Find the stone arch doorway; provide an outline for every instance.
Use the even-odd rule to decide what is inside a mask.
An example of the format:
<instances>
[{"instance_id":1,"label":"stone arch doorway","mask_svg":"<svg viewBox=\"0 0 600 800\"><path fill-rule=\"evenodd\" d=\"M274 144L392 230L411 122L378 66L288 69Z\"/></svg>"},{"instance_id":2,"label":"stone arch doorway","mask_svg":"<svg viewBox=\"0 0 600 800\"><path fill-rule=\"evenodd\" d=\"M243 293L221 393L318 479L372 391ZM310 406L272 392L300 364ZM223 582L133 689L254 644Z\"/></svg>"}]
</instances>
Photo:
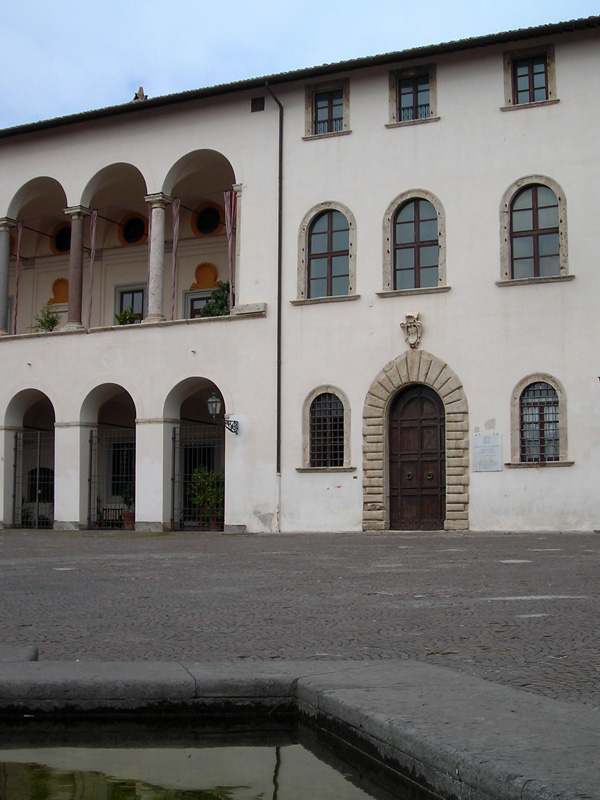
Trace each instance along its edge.
<instances>
[{"instance_id":1,"label":"stone arch doorway","mask_svg":"<svg viewBox=\"0 0 600 800\"><path fill-rule=\"evenodd\" d=\"M366 396L363 414L363 530L370 531L392 529L390 465L390 416L402 391L412 386L428 387L438 397L443 409L444 426L442 448L445 467L445 497L443 501L443 528L447 530L464 530L468 528L469 511L468 476L469 453L468 444L468 406L462 383L454 371L442 360L424 351L410 351L389 362L374 379ZM428 466L425 470L425 481L429 470Z\"/></svg>"}]
</instances>

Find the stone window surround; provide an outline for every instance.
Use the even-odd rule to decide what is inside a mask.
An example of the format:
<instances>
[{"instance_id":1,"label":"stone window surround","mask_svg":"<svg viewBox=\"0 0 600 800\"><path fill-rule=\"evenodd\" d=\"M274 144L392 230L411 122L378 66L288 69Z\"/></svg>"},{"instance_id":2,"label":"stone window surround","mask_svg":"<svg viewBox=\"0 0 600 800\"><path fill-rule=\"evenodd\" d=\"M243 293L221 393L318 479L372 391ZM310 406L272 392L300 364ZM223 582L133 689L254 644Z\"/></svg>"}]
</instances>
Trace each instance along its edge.
<instances>
[{"instance_id":1,"label":"stone window surround","mask_svg":"<svg viewBox=\"0 0 600 800\"><path fill-rule=\"evenodd\" d=\"M404 192L397 196L389 205L384 215L383 224L383 293L400 291L407 294L414 292L424 293L430 291L435 291L446 285L446 228L444 208L437 196L425 189L413 189ZM393 257L393 219L398 209L405 203L415 199L421 199L429 201L436 210L438 222L439 257L438 262L438 286L418 289L394 290L392 261Z\"/></svg>"},{"instance_id":2,"label":"stone window surround","mask_svg":"<svg viewBox=\"0 0 600 800\"><path fill-rule=\"evenodd\" d=\"M321 385L310 392L304 401L302 411L302 467L296 470L303 472L327 472L350 471L356 469L351 466L350 449L351 414L349 401L345 393L337 387L332 385ZM334 394L342 403L344 415L344 454L343 465L339 467L312 467L310 463L310 408L316 397L324 393Z\"/></svg>"},{"instance_id":3,"label":"stone window surround","mask_svg":"<svg viewBox=\"0 0 600 800\"><path fill-rule=\"evenodd\" d=\"M441 118L437 114L437 89L436 68L435 64L428 63L394 70L389 73L389 122L384 126L390 128L407 126L437 121ZM428 73L429 79L429 98L430 114L427 118L402 121L398 121L398 83L400 79L414 77Z\"/></svg>"},{"instance_id":4,"label":"stone window surround","mask_svg":"<svg viewBox=\"0 0 600 800\"><path fill-rule=\"evenodd\" d=\"M316 217L324 211L335 210L343 214L348 221L349 229L349 280L348 295L335 296L319 299L325 301L338 299L340 297L347 297L354 296L356 291L356 222L354 216L348 207L335 201L325 201L311 208L302 220L299 231L298 250L298 272L297 301L308 301L307 268L308 233L310 225Z\"/></svg>"},{"instance_id":5,"label":"stone window surround","mask_svg":"<svg viewBox=\"0 0 600 800\"><path fill-rule=\"evenodd\" d=\"M554 377L546 373L533 373L519 381L513 390L511 397L511 461L504 466L512 468L564 467L571 466L574 462L567 460L567 414L566 393L561 383ZM522 462L520 451L520 430L521 414L520 401L522 393L531 383L544 382L549 384L556 392L558 399L559 433L559 460L544 462Z\"/></svg>"},{"instance_id":6,"label":"stone window surround","mask_svg":"<svg viewBox=\"0 0 600 800\"><path fill-rule=\"evenodd\" d=\"M499 285L519 285L525 283L552 282L563 280L570 280L573 276L569 275L568 262L567 212L565 193L557 182L547 176L539 175L530 175L519 179L509 186L503 195L500 207L500 262L501 267ZM536 278L512 279L510 224L511 208L513 200L522 189L535 184L542 185L552 190L558 199L559 223L559 262L560 274L549 279L544 277Z\"/></svg>"},{"instance_id":7,"label":"stone window surround","mask_svg":"<svg viewBox=\"0 0 600 800\"><path fill-rule=\"evenodd\" d=\"M306 140L320 139L352 133L349 126L350 110L350 85L349 78L344 78L330 81L307 85L305 88L305 134L303 139ZM336 131L320 134L314 134L314 95L323 92L334 91L332 90L343 89L343 126L341 131Z\"/></svg>"},{"instance_id":8,"label":"stone window surround","mask_svg":"<svg viewBox=\"0 0 600 800\"><path fill-rule=\"evenodd\" d=\"M542 106L558 102L556 87L556 76L554 46L550 44L503 52L504 103L503 111L512 110ZM513 98L513 62L520 59L532 57L538 55L546 55L546 65L548 96L546 100L531 103L515 104Z\"/></svg>"},{"instance_id":9,"label":"stone window surround","mask_svg":"<svg viewBox=\"0 0 600 800\"><path fill-rule=\"evenodd\" d=\"M377 531L389 529L388 421L389 409L398 392L413 384L424 384L438 393L444 405L446 416L446 507L445 530L467 530L469 525L469 436L468 405L461 381L451 368L439 358L422 350L410 350L386 364L373 381L366 396L363 412L363 531Z\"/></svg>"}]
</instances>

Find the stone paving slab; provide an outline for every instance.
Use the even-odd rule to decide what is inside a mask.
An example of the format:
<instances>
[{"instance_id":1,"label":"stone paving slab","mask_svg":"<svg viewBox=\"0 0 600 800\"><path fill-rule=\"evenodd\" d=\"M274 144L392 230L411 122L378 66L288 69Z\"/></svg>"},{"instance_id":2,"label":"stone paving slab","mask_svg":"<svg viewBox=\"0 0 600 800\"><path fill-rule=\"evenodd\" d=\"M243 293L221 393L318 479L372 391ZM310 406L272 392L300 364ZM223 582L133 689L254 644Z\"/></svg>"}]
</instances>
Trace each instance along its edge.
<instances>
[{"instance_id":1,"label":"stone paving slab","mask_svg":"<svg viewBox=\"0 0 600 800\"><path fill-rule=\"evenodd\" d=\"M462 800L588 800L600 797L600 714L594 709L547 699L440 668L407 660L398 662L317 664L304 662L221 664L129 662L35 662L0 665L0 709L4 713L73 710L149 711L214 709L218 699L247 711L248 699L258 701L260 708L274 710L287 697L299 710L331 728L342 725L350 739L357 738L375 749L381 759L390 760L438 792Z\"/></svg>"}]
</instances>

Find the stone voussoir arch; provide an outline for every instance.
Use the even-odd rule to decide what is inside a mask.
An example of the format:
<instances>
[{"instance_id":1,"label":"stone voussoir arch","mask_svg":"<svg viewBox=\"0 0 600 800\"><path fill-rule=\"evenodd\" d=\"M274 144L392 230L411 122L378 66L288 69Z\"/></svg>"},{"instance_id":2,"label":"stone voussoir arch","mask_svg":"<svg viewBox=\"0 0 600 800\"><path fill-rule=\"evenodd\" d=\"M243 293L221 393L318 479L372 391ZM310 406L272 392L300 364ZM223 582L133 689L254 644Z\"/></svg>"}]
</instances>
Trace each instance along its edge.
<instances>
[{"instance_id":1,"label":"stone voussoir arch","mask_svg":"<svg viewBox=\"0 0 600 800\"><path fill-rule=\"evenodd\" d=\"M446 514L444 526L445 530L467 530L469 523L469 480L468 405L462 383L456 374L444 361L424 351L412 350L387 363L373 381L366 395L363 413L363 530L368 531L387 530L389 523L387 448L387 431L389 407L399 391L411 385L422 384L431 387L440 397L444 405L446 418Z\"/></svg>"}]
</instances>

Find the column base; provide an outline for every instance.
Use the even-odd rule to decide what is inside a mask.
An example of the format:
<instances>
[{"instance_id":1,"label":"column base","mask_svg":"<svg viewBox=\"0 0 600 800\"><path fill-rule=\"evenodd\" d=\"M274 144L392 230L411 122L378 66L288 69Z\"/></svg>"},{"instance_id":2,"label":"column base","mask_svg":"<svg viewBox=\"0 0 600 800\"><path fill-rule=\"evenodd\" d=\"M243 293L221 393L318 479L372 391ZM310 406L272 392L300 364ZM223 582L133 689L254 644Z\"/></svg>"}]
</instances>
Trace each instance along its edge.
<instances>
[{"instance_id":1,"label":"column base","mask_svg":"<svg viewBox=\"0 0 600 800\"><path fill-rule=\"evenodd\" d=\"M81 322L69 321L60 329L63 331L75 331L84 330L84 326Z\"/></svg>"},{"instance_id":2,"label":"column base","mask_svg":"<svg viewBox=\"0 0 600 800\"><path fill-rule=\"evenodd\" d=\"M146 318L142 320L142 324L148 324L160 322L165 322L165 317L161 314L149 314Z\"/></svg>"}]
</instances>

